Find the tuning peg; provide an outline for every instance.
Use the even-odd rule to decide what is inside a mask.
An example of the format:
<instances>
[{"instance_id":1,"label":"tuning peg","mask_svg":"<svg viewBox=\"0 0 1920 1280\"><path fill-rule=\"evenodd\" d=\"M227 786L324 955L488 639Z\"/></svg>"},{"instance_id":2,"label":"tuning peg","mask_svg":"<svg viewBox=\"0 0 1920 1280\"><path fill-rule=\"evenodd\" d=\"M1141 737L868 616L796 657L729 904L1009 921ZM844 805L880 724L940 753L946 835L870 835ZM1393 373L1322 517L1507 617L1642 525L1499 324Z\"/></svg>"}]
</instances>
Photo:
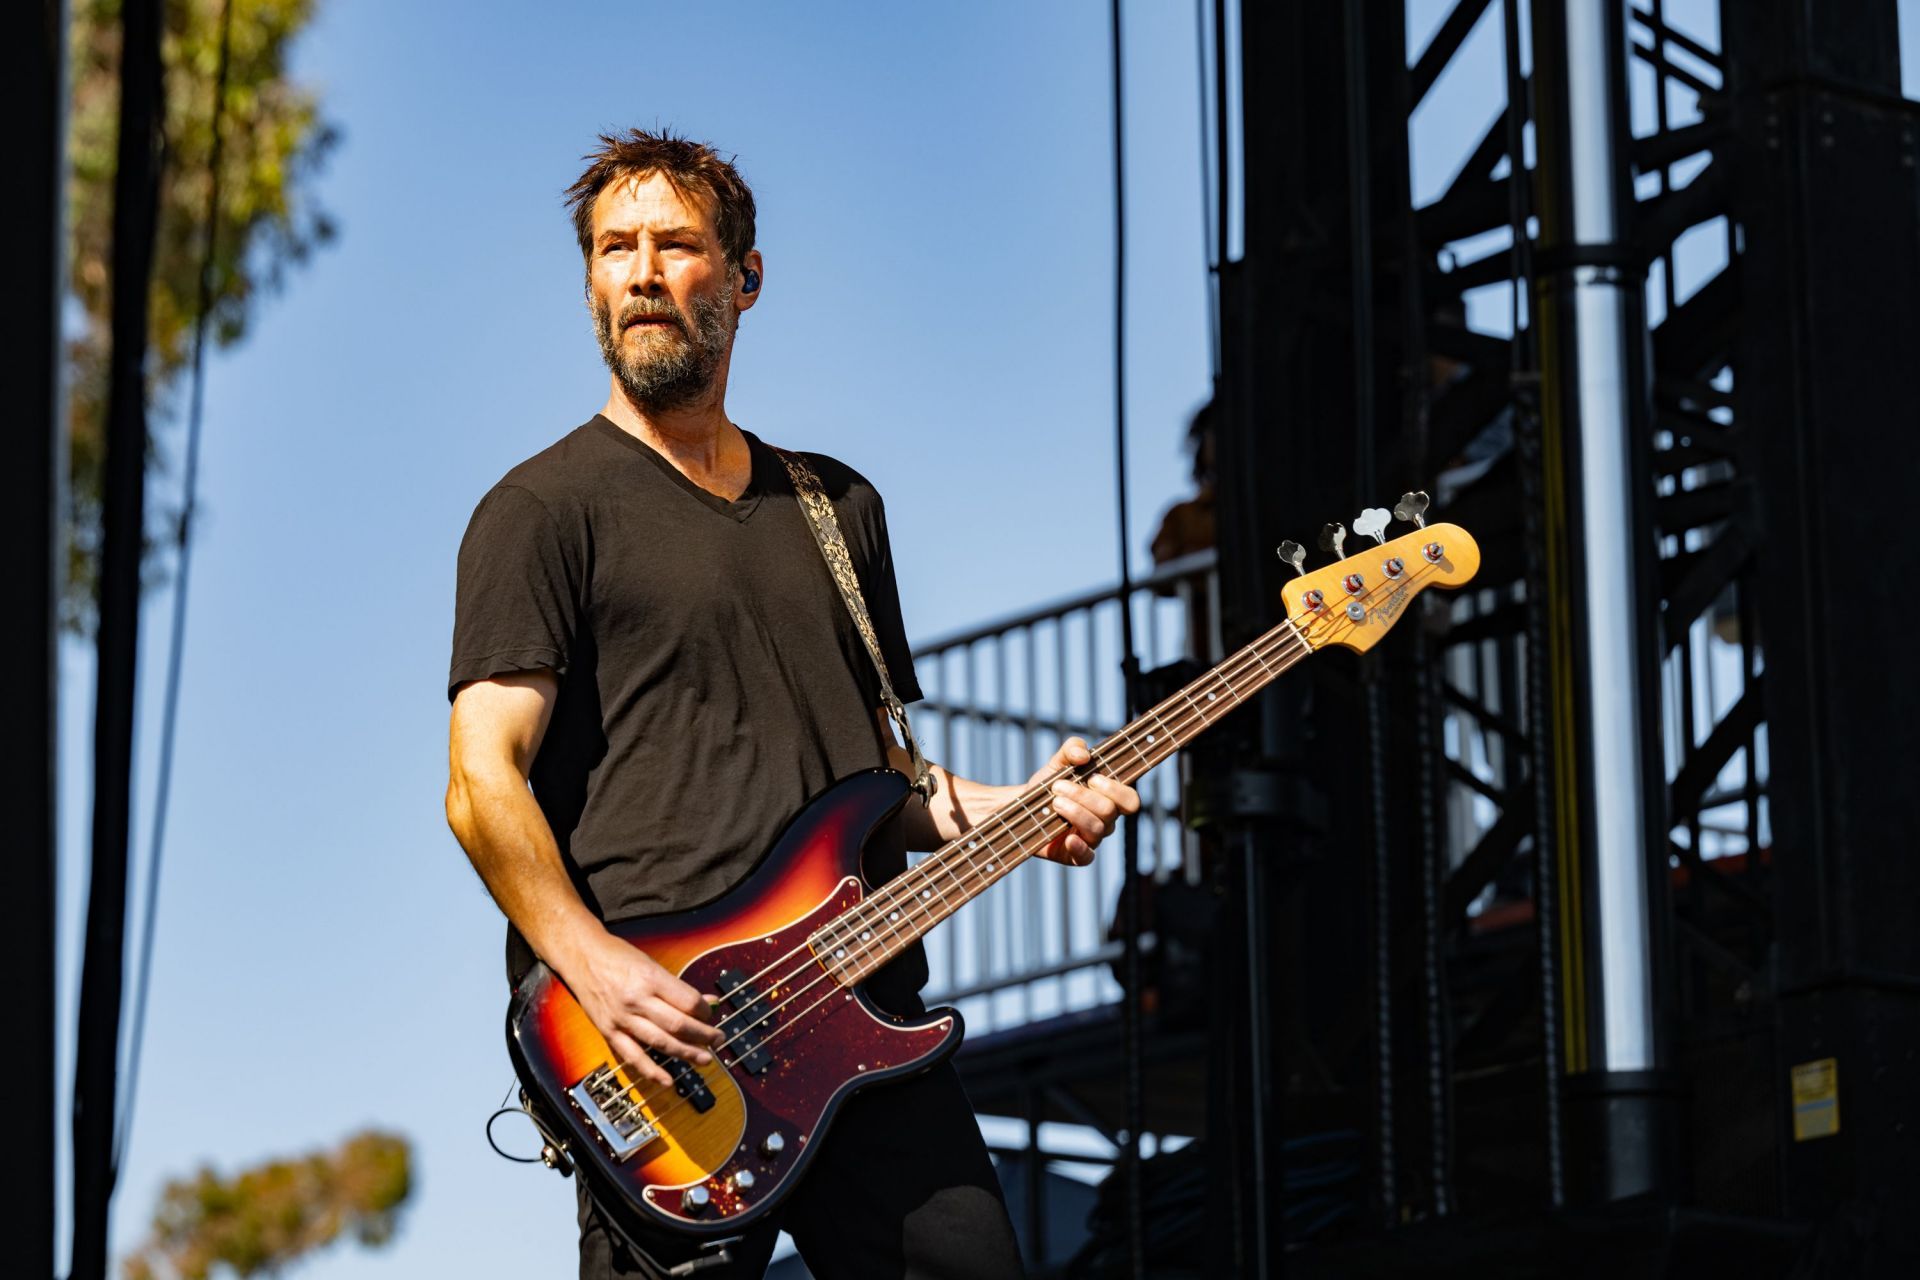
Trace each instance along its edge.
<instances>
[{"instance_id":1,"label":"tuning peg","mask_svg":"<svg viewBox=\"0 0 1920 1280\"><path fill-rule=\"evenodd\" d=\"M1305 547L1291 539L1281 543L1277 550L1278 557L1293 569L1296 575L1303 575L1306 571L1304 567L1307 552Z\"/></svg>"},{"instance_id":2,"label":"tuning peg","mask_svg":"<svg viewBox=\"0 0 1920 1280\"><path fill-rule=\"evenodd\" d=\"M1319 544L1323 550L1331 552L1337 559L1343 557L1343 545L1347 532L1342 524L1335 522L1323 526L1319 536Z\"/></svg>"},{"instance_id":3,"label":"tuning peg","mask_svg":"<svg viewBox=\"0 0 1920 1280\"><path fill-rule=\"evenodd\" d=\"M1424 491L1414 491L1403 494L1393 510L1394 517L1404 522L1410 522L1421 528L1425 528L1424 513L1430 505L1429 495Z\"/></svg>"},{"instance_id":4,"label":"tuning peg","mask_svg":"<svg viewBox=\"0 0 1920 1280\"><path fill-rule=\"evenodd\" d=\"M1357 516L1352 527L1354 532L1371 537L1379 544L1383 544L1385 540L1384 533L1391 520L1391 514L1386 508L1368 508Z\"/></svg>"}]
</instances>

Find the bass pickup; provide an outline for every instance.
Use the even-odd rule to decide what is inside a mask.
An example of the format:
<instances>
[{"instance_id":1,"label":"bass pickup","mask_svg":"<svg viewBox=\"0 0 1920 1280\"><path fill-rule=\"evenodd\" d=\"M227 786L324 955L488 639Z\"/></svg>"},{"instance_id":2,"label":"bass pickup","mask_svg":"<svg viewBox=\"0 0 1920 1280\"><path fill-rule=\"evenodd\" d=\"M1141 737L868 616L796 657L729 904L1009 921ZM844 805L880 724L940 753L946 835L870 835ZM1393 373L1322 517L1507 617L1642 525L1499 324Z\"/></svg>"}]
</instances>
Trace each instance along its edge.
<instances>
[{"instance_id":1,"label":"bass pickup","mask_svg":"<svg viewBox=\"0 0 1920 1280\"><path fill-rule=\"evenodd\" d=\"M735 1049L737 1065L751 1075L761 1075L771 1066L771 1060L764 1047L764 1042L774 1029L776 1020L763 992L759 986L730 968L715 976L715 988L730 1012L723 1022L740 1022L743 1028L729 1037Z\"/></svg>"}]
</instances>

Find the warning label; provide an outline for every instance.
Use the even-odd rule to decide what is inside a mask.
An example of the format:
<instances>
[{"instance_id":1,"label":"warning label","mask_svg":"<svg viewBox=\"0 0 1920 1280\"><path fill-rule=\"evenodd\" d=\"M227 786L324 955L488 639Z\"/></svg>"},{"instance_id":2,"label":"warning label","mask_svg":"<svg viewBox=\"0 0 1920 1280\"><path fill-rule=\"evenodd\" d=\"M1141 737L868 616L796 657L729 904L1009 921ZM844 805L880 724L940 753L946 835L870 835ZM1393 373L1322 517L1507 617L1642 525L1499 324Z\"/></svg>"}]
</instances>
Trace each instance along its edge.
<instances>
[{"instance_id":1,"label":"warning label","mask_svg":"<svg viewBox=\"0 0 1920 1280\"><path fill-rule=\"evenodd\" d=\"M1834 1135L1841 1129L1837 1091L1837 1059L1825 1058L1791 1066L1794 1141L1805 1141Z\"/></svg>"}]
</instances>

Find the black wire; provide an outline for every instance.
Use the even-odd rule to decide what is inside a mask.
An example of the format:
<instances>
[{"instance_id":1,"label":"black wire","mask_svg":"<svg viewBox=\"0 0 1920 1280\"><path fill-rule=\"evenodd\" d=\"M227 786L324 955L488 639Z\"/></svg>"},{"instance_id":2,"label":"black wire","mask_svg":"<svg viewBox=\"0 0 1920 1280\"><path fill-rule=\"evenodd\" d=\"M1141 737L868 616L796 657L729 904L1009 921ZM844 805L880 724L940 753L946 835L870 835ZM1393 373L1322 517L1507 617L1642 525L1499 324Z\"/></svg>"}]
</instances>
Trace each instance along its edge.
<instances>
[{"instance_id":1,"label":"black wire","mask_svg":"<svg viewBox=\"0 0 1920 1280\"><path fill-rule=\"evenodd\" d=\"M1110 0L1114 200L1114 396L1119 588L1123 684L1127 718L1131 719L1138 701L1138 670L1132 614L1126 451L1125 304L1126 276L1123 55L1122 0ZM1123 835L1124 865L1122 900L1125 990L1123 1009L1126 1199L1125 1222L1130 1274L1137 1278L1145 1275L1142 1174L1139 1150L1144 1105L1141 1054L1141 969L1139 943L1142 885L1138 880L1138 819L1127 818Z\"/></svg>"},{"instance_id":2,"label":"black wire","mask_svg":"<svg viewBox=\"0 0 1920 1280\"><path fill-rule=\"evenodd\" d=\"M517 1114L525 1116L544 1140L551 1140L529 1111L520 1106L508 1105L496 1109L488 1118L484 1126L486 1139L496 1155L513 1163L528 1164L544 1164L544 1158L538 1155L530 1157L514 1155L504 1150L494 1138L492 1130L498 1119L509 1114Z\"/></svg>"},{"instance_id":3,"label":"black wire","mask_svg":"<svg viewBox=\"0 0 1920 1280\"><path fill-rule=\"evenodd\" d=\"M1210 150L1208 53L1206 12L1209 0L1195 0L1196 79L1199 102L1201 207L1203 227L1203 255L1207 272L1208 305L1206 310L1211 374L1216 383L1221 373L1221 340L1219 306L1220 264L1225 250L1214 243L1214 217L1213 202L1216 183L1209 161Z\"/></svg>"},{"instance_id":4,"label":"black wire","mask_svg":"<svg viewBox=\"0 0 1920 1280\"><path fill-rule=\"evenodd\" d=\"M1230 64L1227 52L1227 29L1228 17L1226 0L1213 0L1214 56L1215 75L1214 90L1214 178L1216 187L1214 240L1217 246L1218 261L1224 266L1230 259L1229 230L1230 162L1229 150L1228 79Z\"/></svg>"},{"instance_id":5,"label":"black wire","mask_svg":"<svg viewBox=\"0 0 1920 1280\"><path fill-rule=\"evenodd\" d=\"M125 1092L113 1159L116 1171L123 1163L132 1128L149 995L162 858L168 812L181 683L187 597L191 562L191 527L194 518L204 396L204 360L213 290L213 276L219 213L226 91L229 74L233 1L222 5L209 163L209 185L205 238L199 274L183 484L183 503L178 526L170 644L152 826L150 834L141 948L137 970L132 1029L128 1052Z\"/></svg>"}]
</instances>

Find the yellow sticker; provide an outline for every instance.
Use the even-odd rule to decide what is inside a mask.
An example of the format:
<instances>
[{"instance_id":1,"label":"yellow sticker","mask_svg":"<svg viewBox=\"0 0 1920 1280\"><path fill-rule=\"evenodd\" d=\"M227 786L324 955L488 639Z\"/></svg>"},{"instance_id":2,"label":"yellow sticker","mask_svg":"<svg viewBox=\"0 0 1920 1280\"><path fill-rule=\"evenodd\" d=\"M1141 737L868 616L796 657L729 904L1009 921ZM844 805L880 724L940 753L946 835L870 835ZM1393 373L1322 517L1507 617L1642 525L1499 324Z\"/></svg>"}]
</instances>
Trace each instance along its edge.
<instances>
[{"instance_id":1,"label":"yellow sticker","mask_svg":"<svg viewBox=\"0 0 1920 1280\"><path fill-rule=\"evenodd\" d=\"M1837 1059L1826 1058L1791 1066L1794 1138L1796 1142L1831 1136L1839 1132L1840 1122L1837 1089Z\"/></svg>"}]
</instances>

